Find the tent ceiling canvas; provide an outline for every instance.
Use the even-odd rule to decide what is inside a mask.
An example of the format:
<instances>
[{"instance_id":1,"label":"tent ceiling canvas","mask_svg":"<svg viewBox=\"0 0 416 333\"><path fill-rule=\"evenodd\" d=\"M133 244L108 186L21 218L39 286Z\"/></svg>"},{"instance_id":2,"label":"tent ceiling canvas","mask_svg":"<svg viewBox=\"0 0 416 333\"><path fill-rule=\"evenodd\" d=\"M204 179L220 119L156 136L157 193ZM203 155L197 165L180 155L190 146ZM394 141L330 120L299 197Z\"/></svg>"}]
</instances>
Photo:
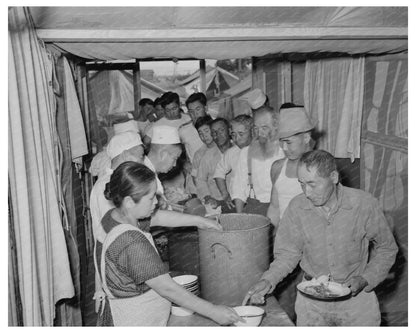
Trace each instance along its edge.
<instances>
[{"instance_id":1,"label":"tent ceiling canvas","mask_svg":"<svg viewBox=\"0 0 416 333\"><path fill-rule=\"evenodd\" d=\"M39 37L47 43L52 43L63 50L88 59L115 60L154 58L179 58L216 59L239 58L279 53L302 52L343 52L352 54L361 53L389 53L407 50L408 24L408 7L29 7Z\"/></svg>"}]
</instances>

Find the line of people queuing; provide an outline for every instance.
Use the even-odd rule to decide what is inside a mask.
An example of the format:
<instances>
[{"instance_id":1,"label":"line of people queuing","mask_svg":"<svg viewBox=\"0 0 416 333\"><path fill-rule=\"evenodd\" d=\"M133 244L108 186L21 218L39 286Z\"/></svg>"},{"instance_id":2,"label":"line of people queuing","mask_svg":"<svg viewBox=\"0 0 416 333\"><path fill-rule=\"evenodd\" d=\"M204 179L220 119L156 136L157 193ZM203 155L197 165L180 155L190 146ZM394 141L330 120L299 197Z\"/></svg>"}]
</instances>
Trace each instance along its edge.
<instances>
[{"instance_id":1,"label":"line of people queuing","mask_svg":"<svg viewBox=\"0 0 416 333\"><path fill-rule=\"evenodd\" d=\"M247 295L254 303L263 301L266 294L275 291L278 283L284 287L279 300L289 309L296 303L297 324L304 325L356 324L369 325L379 323L379 311L373 288L384 279L394 261L397 248L380 208L370 196L361 191L345 188L339 182L334 157L326 152L314 150L315 142L311 137L314 126L304 107L286 103L277 111L269 106L267 97L258 89L254 89L248 96L253 115L240 115L229 121L223 118L212 119L207 112L207 99L203 93L194 93L186 100L187 114L181 108L179 96L172 92L166 93L154 102L146 99L140 101L141 112L132 121L114 125L114 134L101 156L107 155L109 162L101 163L98 179L91 192L90 206L95 240L96 288L97 307L100 325L165 325L168 317L166 300L185 306L222 324L230 324L241 319L232 308L210 304L177 287L155 251L149 230L150 226L193 226L221 230L221 226L214 220L175 212L169 209L176 197L158 179L158 175L165 174L174 168L184 151L185 159L180 186L185 199L191 196L199 198L203 204L223 213L251 213L269 216L275 237L274 251L275 259L260 281L249 290ZM295 285L302 279L324 275L330 275L334 280L349 284L355 297L365 288L370 297L357 298L337 310L326 307L317 307L313 301L305 300L296 294ZM155 308L150 307L140 316L126 311L134 304L140 305L154 302ZM372 264L367 263L369 241L375 241L377 250ZM342 254L343 246L346 253L353 247L354 260ZM362 300L361 311L372 311L368 317L356 313ZM310 220L317 225L305 231L301 228ZM296 274L285 284L280 282L294 270ZM322 230L322 219L335 230ZM155 309L164 314L154 318Z\"/></svg>"}]
</instances>

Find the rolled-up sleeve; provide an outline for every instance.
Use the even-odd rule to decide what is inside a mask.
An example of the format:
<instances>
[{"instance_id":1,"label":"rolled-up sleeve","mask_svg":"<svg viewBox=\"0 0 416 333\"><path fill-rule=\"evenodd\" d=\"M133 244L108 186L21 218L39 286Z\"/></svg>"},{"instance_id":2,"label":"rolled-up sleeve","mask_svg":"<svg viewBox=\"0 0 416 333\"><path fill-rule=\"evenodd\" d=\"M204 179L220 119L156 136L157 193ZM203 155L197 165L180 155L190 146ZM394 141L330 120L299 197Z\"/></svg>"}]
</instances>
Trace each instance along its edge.
<instances>
[{"instance_id":1,"label":"rolled-up sleeve","mask_svg":"<svg viewBox=\"0 0 416 333\"><path fill-rule=\"evenodd\" d=\"M241 152L237 164L235 167L235 175L234 180L232 183L232 191L230 191L233 199L239 199L245 202L248 197L248 175L247 160L247 156L248 148L246 147L241 150Z\"/></svg>"},{"instance_id":2,"label":"rolled-up sleeve","mask_svg":"<svg viewBox=\"0 0 416 333\"><path fill-rule=\"evenodd\" d=\"M370 290L374 288L386 278L390 269L394 263L398 249L396 242L380 206L377 200L373 198L371 205L370 215L369 216L366 225L366 236L373 244L374 255L372 255L368 264L362 276L367 280L368 284L366 290Z\"/></svg>"}]
</instances>

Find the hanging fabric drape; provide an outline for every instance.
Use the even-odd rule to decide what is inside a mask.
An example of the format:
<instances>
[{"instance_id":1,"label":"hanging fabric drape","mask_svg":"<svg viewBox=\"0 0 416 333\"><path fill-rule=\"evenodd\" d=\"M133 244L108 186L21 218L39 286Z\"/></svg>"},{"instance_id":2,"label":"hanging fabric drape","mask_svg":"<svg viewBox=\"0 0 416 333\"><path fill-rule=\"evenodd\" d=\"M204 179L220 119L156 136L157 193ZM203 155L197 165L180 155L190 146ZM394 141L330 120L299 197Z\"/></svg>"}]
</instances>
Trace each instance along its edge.
<instances>
[{"instance_id":1,"label":"hanging fabric drape","mask_svg":"<svg viewBox=\"0 0 416 333\"><path fill-rule=\"evenodd\" d=\"M13 216L13 223L15 234L19 284L23 313L23 325L28 326L52 326L55 310L55 305L59 300L74 297L74 290L62 223L62 204L60 182L57 176L59 167L58 158L58 144L55 126L55 108L50 78L52 69L51 60L37 40L28 10L23 7L13 7L8 10L9 22L8 54L9 68L9 129L8 133L9 145L8 165Z\"/></svg>"},{"instance_id":2,"label":"hanging fabric drape","mask_svg":"<svg viewBox=\"0 0 416 333\"><path fill-rule=\"evenodd\" d=\"M318 147L328 151L338 158L349 158L353 161L360 156L361 117L362 117L364 81L364 57L358 58L342 58L326 60L312 61L307 61L305 71L304 99L305 107L317 123L317 128L322 134L318 142Z\"/></svg>"},{"instance_id":3,"label":"hanging fabric drape","mask_svg":"<svg viewBox=\"0 0 416 333\"><path fill-rule=\"evenodd\" d=\"M70 143L70 149L73 162L79 162L80 158L81 157L88 154L88 148L82 113L76 90L72 71L68 61L64 56L63 58L64 74L65 100L65 110L66 108L68 126Z\"/></svg>"},{"instance_id":4,"label":"hanging fabric drape","mask_svg":"<svg viewBox=\"0 0 416 333\"><path fill-rule=\"evenodd\" d=\"M56 97L56 103L57 107L56 118L57 133L61 144L60 169L59 177L62 188L62 193L66 209L66 214L64 220L64 230L70 263L72 278L74 284L76 295L72 300L58 305L60 325L67 326L78 326L82 325L80 305L81 298L80 275L80 258L76 239L77 231L77 219L74 198L74 181L78 180L73 178L74 174L74 162L82 159L80 155L83 151L87 151L84 127L79 104L75 90L73 76L68 61L62 56L55 60L54 90Z\"/></svg>"}]
</instances>

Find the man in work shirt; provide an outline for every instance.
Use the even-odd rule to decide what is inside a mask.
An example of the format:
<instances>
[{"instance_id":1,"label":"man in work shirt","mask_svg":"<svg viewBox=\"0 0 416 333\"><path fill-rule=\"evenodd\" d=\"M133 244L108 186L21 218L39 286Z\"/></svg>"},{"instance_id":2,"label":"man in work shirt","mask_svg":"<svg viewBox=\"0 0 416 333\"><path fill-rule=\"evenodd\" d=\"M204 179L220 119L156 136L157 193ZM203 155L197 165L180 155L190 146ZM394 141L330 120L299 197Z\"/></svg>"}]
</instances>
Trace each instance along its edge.
<instances>
[{"instance_id":1,"label":"man in work shirt","mask_svg":"<svg viewBox=\"0 0 416 333\"><path fill-rule=\"evenodd\" d=\"M292 200L286 210L280 223L274 246L274 260L259 282L250 288L246 296L254 303L262 303L266 294L271 293L279 282L296 267L299 261L306 280L326 275L335 282L342 283L350 288L352 297L342 300L330 302L312 299L298 293L295 306L298 326L380 326L380 310L374 288L385 279L394 262L398 249L391 231L376 199L364 191L345 187L338 183L339 177L334 157L326 151L317 150L305 153L300 159L298 167L298 176L303 192ZM369 260L369 243L373 243L373 254Z\"/></svg>"}]
</instances>

